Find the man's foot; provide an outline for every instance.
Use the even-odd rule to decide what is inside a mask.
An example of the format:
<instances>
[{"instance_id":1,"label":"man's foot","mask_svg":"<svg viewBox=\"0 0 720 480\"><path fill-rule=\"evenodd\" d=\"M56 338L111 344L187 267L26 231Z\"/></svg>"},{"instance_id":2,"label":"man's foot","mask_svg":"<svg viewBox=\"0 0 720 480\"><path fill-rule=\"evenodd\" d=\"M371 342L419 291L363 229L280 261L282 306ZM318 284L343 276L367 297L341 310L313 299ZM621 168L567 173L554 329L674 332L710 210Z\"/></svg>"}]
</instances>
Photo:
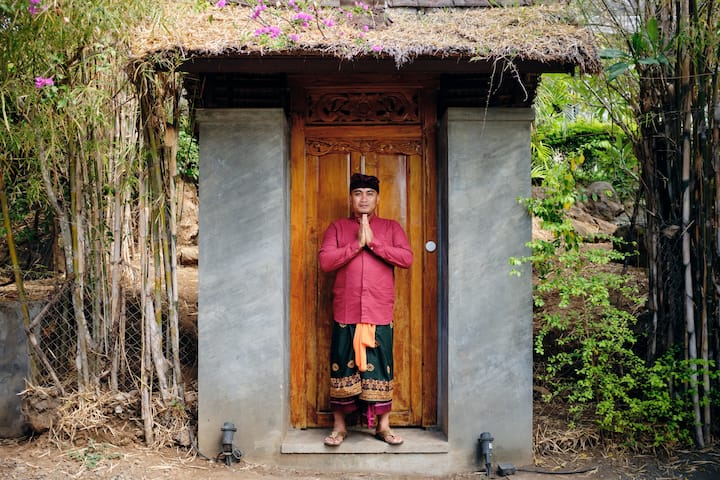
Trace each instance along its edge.
<instances>
[{"instance_id":1,"label":"man's foot","mask_svg":"<svg viewBox=\"0 0 720 480\"><path fill-rule=\"evenodd\" d=\"M347 435L347 431L332 431L332 433L324 439L324 444L328 446L339 446L344 440Z\"/></svg>"},{"instance_id":2,"label":"man's foot","mask_svg":"<svg viewBox=\"0 0 720 480\"><path fill-rule=\"evenodd\" d=\"M377 431L376 430L375 437L380 440L391 445L399 445L403 443L403 439L399 435L395 434L392 430L388 429L389 430Z\"/></svg>"}]
</instances>

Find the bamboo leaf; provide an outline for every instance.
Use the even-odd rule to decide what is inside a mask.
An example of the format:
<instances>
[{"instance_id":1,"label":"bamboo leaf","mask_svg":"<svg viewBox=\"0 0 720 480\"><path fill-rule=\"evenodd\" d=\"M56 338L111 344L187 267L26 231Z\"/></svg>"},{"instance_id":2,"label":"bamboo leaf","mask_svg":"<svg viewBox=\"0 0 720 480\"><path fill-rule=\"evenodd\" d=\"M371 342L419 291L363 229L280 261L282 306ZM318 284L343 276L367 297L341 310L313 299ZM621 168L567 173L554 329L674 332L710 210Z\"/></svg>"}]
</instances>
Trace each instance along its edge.
<instances>
[{"instance_id":1,"label":"bamboo leaf","mask_svg":"<svg viewBox=\"0 0 720 480\"><path fill-rule=\"evenodd\" d=\"M618 62L618 63L611 65L607 70L608 79L611 81L617 78L622 75L630 68L630 64L626 62Z\"/></svg>"}]
</instances>

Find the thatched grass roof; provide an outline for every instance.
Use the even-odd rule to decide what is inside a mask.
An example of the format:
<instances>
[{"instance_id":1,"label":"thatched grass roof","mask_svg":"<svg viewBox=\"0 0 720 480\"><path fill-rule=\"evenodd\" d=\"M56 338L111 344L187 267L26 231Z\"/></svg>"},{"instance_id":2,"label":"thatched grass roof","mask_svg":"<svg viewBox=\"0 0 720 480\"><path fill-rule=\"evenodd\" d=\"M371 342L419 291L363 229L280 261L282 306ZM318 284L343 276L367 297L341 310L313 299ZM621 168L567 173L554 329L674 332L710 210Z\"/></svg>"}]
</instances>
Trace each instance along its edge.
<instances>
[{"instance_id":1,"label":"thatched grass roof","mask_svg":"<svg viewBox=\"0 0 720 480\"><path fill-rule=\"evenodd\" d=\"M364 17L356 15L348 21L346 13L337 8L324 8L305 29L292 19L293 11L268 9L254 20L252 7L231 3L221 8L209 4L204 8L198 8L198 1L178 0L163 3L163 13L155 20L146 22L134 36L133 53L138 59L153 54L173 54L180 51L186 58L201 57L278 55L332 57L345 61L374 56L393 59L398 67L411 63L414 59L426 57L484 61L509 60L516 62L531 61L557 65L577 66L581 72L595 73L601 68L597 50L590 33L576 24L560 5L544 5L494 8L433 8L429 9L389 8ZM257 35L258 28L276 26L283 28L283 34L275 38ZM327 27L322 21L331 17L334 25Z\"/></svg>"}]
</instances>

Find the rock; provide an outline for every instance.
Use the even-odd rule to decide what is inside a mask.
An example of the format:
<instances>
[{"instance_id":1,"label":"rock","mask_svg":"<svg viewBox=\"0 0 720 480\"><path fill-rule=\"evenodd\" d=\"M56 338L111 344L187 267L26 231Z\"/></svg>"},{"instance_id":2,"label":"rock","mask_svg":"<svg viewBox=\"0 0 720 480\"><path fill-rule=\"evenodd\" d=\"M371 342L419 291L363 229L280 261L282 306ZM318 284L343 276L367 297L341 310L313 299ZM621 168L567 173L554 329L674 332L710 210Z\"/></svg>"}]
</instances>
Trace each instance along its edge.
<instances>
[{"instance_id":1,"label":"rock","mask_svg":"<svg viewBox=\"0 0 720 480\"><path fill-rule=\"evenodd\" d=\"M582 203L578 201L578 204L571 206L567 213L572 222L574 227L578 234L582 236L585 240L589 240L598 235L614 235L617 228L615 224L600 217L596 217L592 213L587 211Z\"/></svg>"},{"instance_id":2,"label":"rock","mask_svg":"<svg viewBox=\"0 0 720 480\"><path fill-rule=\"evenodd\" d=\"M23 398L22 410L28 425L34 432L41 433L49 430L52 425L57 422L58 418L57 411L61 404L60 400L54 397L47 396L41 397L40 396L28 395Z\"/></svg>"},{"instance_id":3,"label":"rock","mask_svg":"<svg viewBox=\"0 0 720 480\"><path fill-rule=\"evenodd\" d=\"M174 434L173 439L178 445L185 447L189 447L191 444L191 436L187 428L184 428Z\"/></svg>"},{"instance_id":4,"label":"rock","mask_svg":"<svg viewBox=\"0 0 720 480\"><path fill-rule=\"evenodd\" d=\"M181 246L179 249L178 260L181 265L198 265L199 251L198 246Z\"/></svg>"},{"instance_id":5,"label":"rock","mask_svg":"<svg viewBox=\"0 0 720 480\"><path fill-rule=\"evenodd\" d=\"M616 193L612 185L608 182L599 181L591 184L585 189L587 200L583 202L579 202L582 208L594 216L607 221L613 221L616 217L624 212L624 207L619 201Z\"/></svg>"}]
</instances>

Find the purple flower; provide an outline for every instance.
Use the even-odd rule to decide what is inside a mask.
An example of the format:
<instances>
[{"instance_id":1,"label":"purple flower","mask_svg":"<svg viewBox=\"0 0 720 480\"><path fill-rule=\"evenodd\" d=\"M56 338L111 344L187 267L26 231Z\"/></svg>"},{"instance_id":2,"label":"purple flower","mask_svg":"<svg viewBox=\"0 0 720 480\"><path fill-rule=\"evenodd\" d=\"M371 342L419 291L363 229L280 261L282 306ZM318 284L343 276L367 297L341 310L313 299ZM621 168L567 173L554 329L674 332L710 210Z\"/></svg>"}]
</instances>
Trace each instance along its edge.
<instances>
[{"instance_id":1,"label":"purple flower","mask_svg":"<svg viewBox=\"0 0 720 480\"><path fill-rule=\"evenodd\" d=\"M29 0L29 5L27 9L30 14L34 16L40 13L48 7L42 7L41 2L43 1L41 0Z\"/></svg>"},{"instance_id":2,"label":"purple flower","mask_svg":"<svg viewBox=\"0 0 720 480\"><path fill-rule=\"evenodd\" d=\"M52 86L54 85L54 81L52 77L46 77L38 76L36 77L35 78L35 86L37 89L41 89L47 86Z\"/></svg>"},{"instance_id":3,"label":"purple flower","mask_svg":"<svg viewBox=\"0 0 720 480\"><path fill-rule=\"evenodd\" d=\"M299 35L295 34L290 34L288 37L290 41L295 43L299 42Z\"/></svg>"},{"instance_id":4,"label":"purple flower","mask_svg":"<svg viewBox=\"0 0 720 480\"><path fill-rule=\"evenodd\" d=\"M310 14L303 12L298 12L293 16L293 20L299 20L305 23L309 22L309 21L313 20L314 17Z\"/></svg>"},{"instance_id":5,"label":"purple flower","mask_svg":"<svg viewBox=\"0 0 720 480\"><path fill-rule=\"evenodd\" d=\"M323 20L323 24L328 27L333 27L335 24L334 20L331 18L327 18Z\"/></svg>"},{"instance_id":6,"label":"purple flower","mask_svg":"<svg viewBox=\"0 0 720 480\"><path fill-rule=\"evenodd\" d=\"M216 3L216 7L221 8L225 7L227 4L227 0L218 0Z\"/></svg>"},{"instance_id":7,"label":"purple flower","mask_svg":"<svg viewBox=\"0 0 720 480\"><path fill-rule=\"evenodd\" d=\"M382 52L383 48L383 46L381 45L373 45L371 48L372 51L375 52L379 53Z\"/></svg>"},{"instance_id":8,"label":"purple flower","mask_svg":"<svg viewBox=\"0 0 720 480\"><path fill-rule=\"evenodd\" d=\"M264 4L261 3L255 7L252 16L253 19L257 19L263 11L267 8Z\"/></svg>"},{"instance_id":9,"label":"purple flower","mask_svg":"<svg viewBox=\"0 0 720 480\"><path fill-rule=\"evenodd\" d=\"M369 27L368 25L364 25L363 28L364 32L368 32L369 31Z\"/></svg>"},{"instance_id":10,"label":"purple flower","mask_svg":"<svg viewBox=\"0 0 720 480\"><path fill-rule=\"evenodd\" d=\"M280 28L276 26L267 26L259 29L256 29L254 33L256 36L267 35L271 38L275 38L279 36L282 32Z\"/></svg>"}]
</instances>

